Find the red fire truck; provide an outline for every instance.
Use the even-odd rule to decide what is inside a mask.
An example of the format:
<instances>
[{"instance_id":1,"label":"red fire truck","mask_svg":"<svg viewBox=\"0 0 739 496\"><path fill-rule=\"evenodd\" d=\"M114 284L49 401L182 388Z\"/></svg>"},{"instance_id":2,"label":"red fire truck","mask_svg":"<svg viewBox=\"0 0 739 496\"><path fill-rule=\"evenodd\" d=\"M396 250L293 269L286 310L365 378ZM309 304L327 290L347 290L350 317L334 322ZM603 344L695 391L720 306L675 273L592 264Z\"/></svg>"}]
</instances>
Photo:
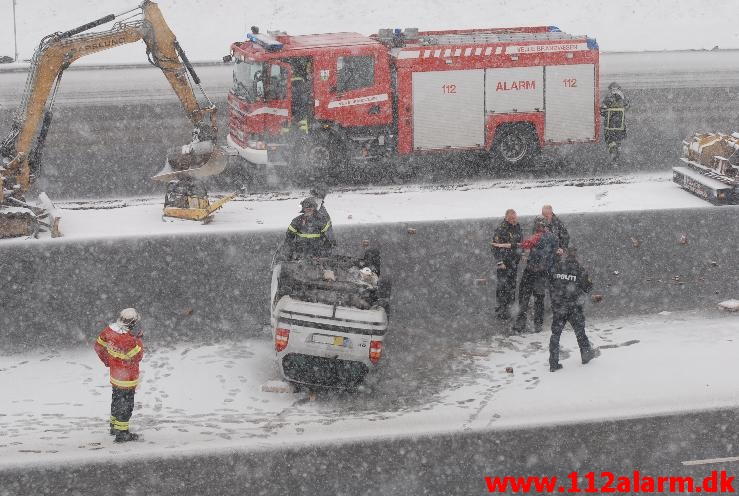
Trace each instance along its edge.
<instances>
[{"instance_id":1,"label":"red fire truck","mask_svg":"<svg viewBox=\"0 0 739 496\"><path fill-rule=\"evenodd\" d=\"M599 139L598 45L592 37L569 35L552 26L482 29L419 32L415 29L383 29L370 37L355 33L342 33L290 36L283 32L262 33L254 26L246 41L233 43L230 58L234 62L233 88L229 93L229 144L250 164L292 165L315 170L353 161L467 150L480 152L497 164L513 166L527 162L545 146L564 143L593 142Z\"/></svg>"}]
</instances>

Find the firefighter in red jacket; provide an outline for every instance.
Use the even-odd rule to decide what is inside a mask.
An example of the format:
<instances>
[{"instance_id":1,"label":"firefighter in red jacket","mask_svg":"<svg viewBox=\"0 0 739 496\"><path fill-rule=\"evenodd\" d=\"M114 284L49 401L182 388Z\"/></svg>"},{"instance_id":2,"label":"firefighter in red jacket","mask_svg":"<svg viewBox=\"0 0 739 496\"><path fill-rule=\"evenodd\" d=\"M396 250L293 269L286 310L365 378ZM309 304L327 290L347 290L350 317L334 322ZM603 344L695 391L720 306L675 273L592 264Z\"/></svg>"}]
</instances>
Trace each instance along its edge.
<instances>
[{"instance_id":1,"label":"firefighter in red jacket","mask_svg":"<svg viewBox=\"0 0 739 496\"><path fill-rule=\"evenodd\" d=\"M110 434L115 436L115 442L136 441L139 435L129 432L129 421L133 412L135 390L139 380L139 364L144 354L142 338L143 334L139 324L140 316L134 308L126 308L120 312L118 320L104 329L97 338L94 348L102 363L110 369L110 382L112 386L112 395L110 425Z\"/></svg>"}]
</instances>

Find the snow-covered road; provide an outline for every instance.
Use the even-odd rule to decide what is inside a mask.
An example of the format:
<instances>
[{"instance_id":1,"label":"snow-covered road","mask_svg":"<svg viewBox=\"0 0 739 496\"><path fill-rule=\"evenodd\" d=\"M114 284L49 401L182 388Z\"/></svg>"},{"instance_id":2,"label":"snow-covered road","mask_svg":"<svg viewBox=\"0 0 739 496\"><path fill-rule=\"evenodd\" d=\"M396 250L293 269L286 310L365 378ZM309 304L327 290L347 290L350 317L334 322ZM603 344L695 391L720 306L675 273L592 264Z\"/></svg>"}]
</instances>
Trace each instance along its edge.
<instances>
[{"instance_id":1,"label":"snow-covered road","mask_svg":"<svg viewBox=\"0 0 739 496\"><path fill-rule=\"evenodd\" d=\"M127 446L116 446L106 432L110 389L104 369L91 349L3 356L0 376L3 404L0 414L0 466L57 464L115 459L158 457L223 449L243 450L336 441L575 422L739 406L735 378L739 372L739 319L736 314L691 312L643 316L590 323L591 340L603 350L603 356L587 366L581 366L573 333L565 332L562 342L564 370L552 375L547 369L547 333L510 337L493 336L479 341L450 343L448 357L458 371L432 395L410 387L398 396L397 381L417 381L412 370L403 370L401 353L414 353L389 346L386 364L370 382L369 391L352 394L323 393L310 402L304 393L264 393L260 387L276 376L270 341L263 339L150 349L142 365L143 375L132 424L144 440Z\"/></svg>"},{"instance_id":2,"label":"snow-covered road","mask_svg":"<svg viewBox=\"0 0 739 496\"><path fill-rule=\"evenodd\" d=\"M473 181L442 184L355 188L343 188L329 195L326 203L335 226L385 223L501 217L507 208L515 208L520 215L538 215L543 203L552 204L557 214L629 211L711 207L708 203L681 189L671 181L671 172L531 180L514 179ZM67 240L214 232L282 230L299 211L299 201L308 194L305 190L286 193L268 193L245 196L229 203L214 215L214 221L207 225L189 221L163 219L161 198L144 198L120 200L67 202L59 203L62 218L61 229Z\"/></svg>"}]
</instances>

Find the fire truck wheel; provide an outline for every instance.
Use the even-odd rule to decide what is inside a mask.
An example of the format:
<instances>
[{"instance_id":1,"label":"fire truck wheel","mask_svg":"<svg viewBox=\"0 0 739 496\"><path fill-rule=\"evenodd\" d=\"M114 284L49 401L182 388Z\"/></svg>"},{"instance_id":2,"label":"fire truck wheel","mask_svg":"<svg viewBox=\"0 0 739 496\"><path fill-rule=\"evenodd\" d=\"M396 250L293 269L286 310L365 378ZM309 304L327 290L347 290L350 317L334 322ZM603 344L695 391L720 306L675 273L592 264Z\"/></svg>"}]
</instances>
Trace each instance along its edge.
<instances>
[{"instance_id":1,"label":"fire truck wheel","mask_svg":"<svg viewBox=\"0 0 739 496\"><path fill-rule=\"evenodd\" d=\"M529 125L514 125L507 126L497 132L495 138L492 149L493 155L495 162L506 167L514 167L526 164L532 159L537 152L538 148L535 134Z\"/></svg>"},{"instance_id":2,"label":"fire truck wheel","mask_svg":"<svg viewBox=\"0 0 739 496\"><path fill-rule=\"evenodd\" d=\"M319 136L307 141L304 146L302 169L304 179L309 180L325 179L325 174L339 169L343 163L344 157L343 148L340 142L330 136Z\"/></svg>"}]
</instances>

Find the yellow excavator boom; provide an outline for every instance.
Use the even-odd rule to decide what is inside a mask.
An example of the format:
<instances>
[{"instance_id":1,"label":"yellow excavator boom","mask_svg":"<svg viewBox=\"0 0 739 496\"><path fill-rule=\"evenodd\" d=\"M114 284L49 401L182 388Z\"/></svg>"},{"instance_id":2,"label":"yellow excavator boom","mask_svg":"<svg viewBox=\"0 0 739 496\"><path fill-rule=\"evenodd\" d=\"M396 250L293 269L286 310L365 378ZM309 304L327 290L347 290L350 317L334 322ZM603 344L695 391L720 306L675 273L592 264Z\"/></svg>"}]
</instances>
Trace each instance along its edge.
<instances>
[{"instance_id":1,"label":"yellow excavator boom","mask_svg":"<svg viewBox=\"0 0 739 496\"><path fill-rule=\"evenodd\" d=\"M216 108L203 91L198 77L155 2L146 0L139 6L142 18L131 21L116 22L109 31L85 33L90 29L114 20L137 9L117 15L112 14L71 30L52 34L44 38L34 54L23 97L10 132L0 143L0 205L10 205L19 208L17 202L24 202L23 195L29 188L38 171L41 152L51 121L53 102L63 71L75 61L85 56L119 46L143 40L151 63L161 69L181 103L188 118L194 126L192 142L182 151L181 156L168 156L168 174L165 178L170 179L178 174L204 176L221 172L225 166L225 156L215 144L217 136ZM208 105L201 106L194 93L190 77L203 93ZM3 224L0 218L0 237L3 237Z\"/></svg>"}]
</instances>

